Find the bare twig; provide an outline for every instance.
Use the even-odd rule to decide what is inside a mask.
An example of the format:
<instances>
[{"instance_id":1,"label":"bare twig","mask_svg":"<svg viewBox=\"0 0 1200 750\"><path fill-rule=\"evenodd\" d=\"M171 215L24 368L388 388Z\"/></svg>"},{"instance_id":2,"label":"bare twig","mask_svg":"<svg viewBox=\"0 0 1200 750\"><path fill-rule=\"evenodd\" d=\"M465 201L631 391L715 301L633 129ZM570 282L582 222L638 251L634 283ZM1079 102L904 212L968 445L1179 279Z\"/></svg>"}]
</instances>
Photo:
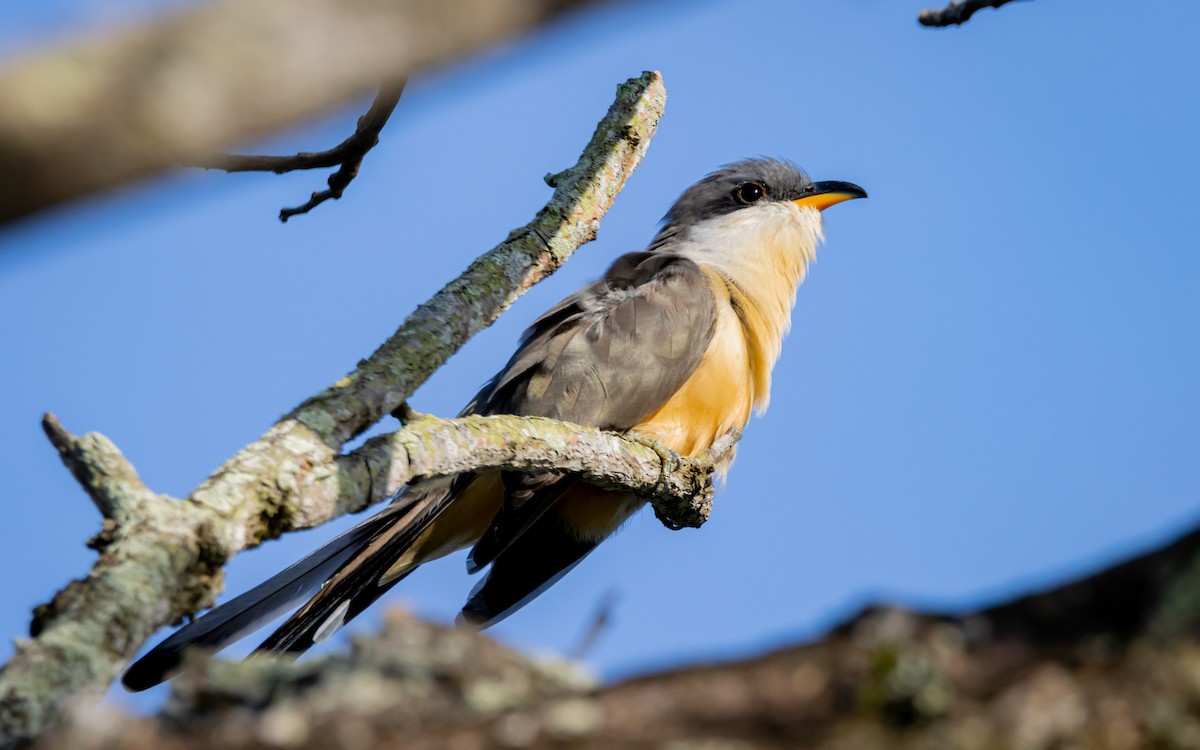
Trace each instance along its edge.
<instances>
[{"instance_id":1,"label":"bare twig","mask_svg":"<svg viewBox=\"0 0 1200 750\"><path fill-rule=\"evenodd\" d=\"M49 417L46 430L65 461L110 519L96 545L102 554L86 577L70 584L37 612L32 639L19 641L13 656L0 672L0 747L37 735L54 720L71 697L107 686L143 643L158 628L208 605L221 586L221 567L238 552L289 530L312 526L379 498L388 480L408 481L398 465L424 472L450 471L452 467L436 463L436 450L412 442L420 419L394 435L390 448L376 439L360 449L377 451L371 461L341 457L343 443L395 408L467 339L486 326L528 288L560 266L580 245L594 237L598 222L644 154L665 105L665 91L658 73L646 73L619 86L617 98L574 167L561 174L555 194L529 225L520 228L414 313L389 340L351 374L307 401L223 465L181 503L149 492L112 444L97 435L73 436ZM486 445L507 444L513 452L527 451L540 439L542 456L526 453L527 460L544 468L563 456L546 457L554 445L581 460L591 451L578 441L597 440L625 456L617 462L618 474L647 468L642 485L657 489L661 483L661 457L638 443L598 432L585 438L543 435L540 428L508 425L509 438L478 441ZM450 431L477 442L481 427L468 421ZM704 499L669 512L693 517L705 507ZM706 481L710 468L693 466L692 482Z\"/></svg>"},{"instance_id":2,"label":"bare twig","mask_svg":"<svg viewBox=\"0 0 1200 750\"><path fill-rule=\"evenodd\" d=\"M291 216L306 213L328 199L339 199L350 182L354 179L365 156L379 141L379 135L397 105L405 87L405 81L381 88L367 112L358 120L355 133L333 148L322 152L303 152L288 156L274 156L227 154L217 154L194 162L191 166L235 172L257 171L283 174L291 171L339 166L338 170L327 179L328 189L314 192L306 203L298 207L281 209L279 217L285 223Z\"/></svg>"},{"instance_id":3,"label":"bare twig","mask_svg":"<svg viewBox=\"0 0 1200 750\"><path fill-rule=\"evenodd\" d=\"M571 659L581 661L587 658L606 631L611 627L613 620L619 596L615 589L609 589L601 597L588 621L587 626L577 643L568 653Z\"/></svg>"},{"instance_id":4,"label":"bare twig","mask_svg":"<svg viewBox=\"0 0 1200 750\"><path fill-rule=\"evenodd\" d=\"M929 27L944 27L963 24L967 21L977 12L985 8L999 8L1015 0L955 0L943 9L926 9L921 11L918 17L919 24Z\"/></svg>"}]
</instances>

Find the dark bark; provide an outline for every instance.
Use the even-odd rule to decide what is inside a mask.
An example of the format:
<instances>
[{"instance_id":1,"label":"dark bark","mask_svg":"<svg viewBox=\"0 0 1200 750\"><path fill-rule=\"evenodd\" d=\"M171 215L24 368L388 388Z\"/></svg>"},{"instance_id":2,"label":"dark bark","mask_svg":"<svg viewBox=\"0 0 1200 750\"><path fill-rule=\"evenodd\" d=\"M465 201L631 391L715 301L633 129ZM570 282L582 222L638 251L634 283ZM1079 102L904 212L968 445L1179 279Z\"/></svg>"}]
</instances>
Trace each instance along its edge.
<instances>
[{"instance_id":1,"label":"dark bark","mask_svg":"<svg viewBox=\"0 0 1200 750\"><path fill-rule=\"evenodd\" d=\"M385 87L378 92L367 112L359 119L354 133L332 149L319 152L303 152L288 156L274 156L231 154L217 154L196 161L192 166L234 172L269 172L280 174L298 170L339 167L327 180L328 188L313 193L308 201L301 206L281 209L279 217L285 223L290 217L308 212L328 199L340 199L344 191L356 176L366 154L378 144L381 130L385 126L399 101L405 86L403 81L395 85Z\"/></svg>"},{"instance_id":2,"label":"dark bark","mask_svg":"<svg viewBox=\"0 0 1200 750\"><path fill-rule=\"evenodd\" d=\"M985 8L999 8L1015 0L953 0L949 5L940 9L928 9L921 11L918 17L918 23L928 27L944 27L964 24L976 13Z\"/></svg>"}]
</instances>

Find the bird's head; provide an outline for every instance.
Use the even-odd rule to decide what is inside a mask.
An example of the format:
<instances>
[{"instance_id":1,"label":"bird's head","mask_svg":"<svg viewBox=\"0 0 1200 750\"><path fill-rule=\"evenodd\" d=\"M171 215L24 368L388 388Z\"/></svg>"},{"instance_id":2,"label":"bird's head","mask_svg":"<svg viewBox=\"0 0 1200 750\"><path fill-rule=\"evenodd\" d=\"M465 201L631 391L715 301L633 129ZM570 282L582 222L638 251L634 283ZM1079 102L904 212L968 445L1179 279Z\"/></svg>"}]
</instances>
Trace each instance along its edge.
<instances>
[{"instance_id":1,"label":"bird's head","mask_svg":"<svg viewBox=\"0 0 1200 750\"><path fill-rule=\"evenodd\" d=\"M651 245L651 249L679 252L697 259L724 255L728 261L742 263L774 262L793 255L803 265L812 260L822 233L821 211L840 202L868 196L864 189L849 182L834 181L814 182L799 168L789 161L769 158L753 158L727 165L710 174L684 191L664 217L664 225Z\"/></svg>"},{"instance_id":2,"label":"bird's head","mask_svg":"<svg viewBox=\"0 0 1200 750\"><path fill-rule=\"evenodd\" d=\"M771 368L779 354L782 340L790 325L790 315L796 292L823 236L821 211L834 204L868 195L862 188L847 182L814 182L792 162L758 157L724 166L685 190L666 215L663 227L649 247L650 251L679 254L722 278L744 331L754 378L755 403L760 412L766 407Z\"/></svg>"},{"instance_id":3,"label":"bird's head","mask_svg":"<svg viewBox=\"0 0 1200 750\"><path fill-rule=\"evenodd\" d=\"M834 181L814 182L798 167L789 161L769 158L756 158L739 161L720 168L685 190L664 217L664 232L670 229L686 229L711 219L716 219L736 212L761 210L767 207L791 206L821 210L846 200L868 197L861 187L848 182Z\"/></svg>"}]
</instances>

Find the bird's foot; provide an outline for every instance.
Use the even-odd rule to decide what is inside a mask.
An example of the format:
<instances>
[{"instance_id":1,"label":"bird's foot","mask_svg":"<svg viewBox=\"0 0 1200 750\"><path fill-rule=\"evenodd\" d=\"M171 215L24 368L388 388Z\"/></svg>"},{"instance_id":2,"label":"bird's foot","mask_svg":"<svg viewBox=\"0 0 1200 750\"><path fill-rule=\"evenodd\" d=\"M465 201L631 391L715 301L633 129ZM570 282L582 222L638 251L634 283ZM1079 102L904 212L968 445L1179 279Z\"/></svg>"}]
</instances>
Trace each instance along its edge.
<instances>
[{"instance_id":1,"label":"bird's foot","mask_svg":"<svg viewBox=\"0 0 1200 750\"><path fill-rule=\"evenodd\" d=\"M665 488L669 482L670 475L681 466L683 460L679 453L667 447L657 440L634 433L628 433L624 436L630 440L652 450L659 456L661 464L661 471L659 481L659 486Z\"/></svg>"}]
</instances>

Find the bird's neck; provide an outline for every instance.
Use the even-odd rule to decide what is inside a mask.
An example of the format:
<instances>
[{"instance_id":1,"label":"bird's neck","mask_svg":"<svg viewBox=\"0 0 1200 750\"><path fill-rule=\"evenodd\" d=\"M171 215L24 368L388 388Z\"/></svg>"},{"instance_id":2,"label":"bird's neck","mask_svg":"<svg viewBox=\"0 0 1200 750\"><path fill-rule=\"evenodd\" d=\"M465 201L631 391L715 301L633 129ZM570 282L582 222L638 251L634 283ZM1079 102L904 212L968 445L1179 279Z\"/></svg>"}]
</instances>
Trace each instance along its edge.
<instances>
[{"instance_id":1,"label":"bird's neck","mask_svg":"<svg viewBox=\"0 0 1200 750\"><path fill-rule=\"evenodd\" d=\"M683 254L716 272L728 286L732 305L737 313L746 337L749 368L754 389L754 403L760 414L768 404L771 371L780 353L783 340L791 326L791 313L798 287L805 277L808 264L814 260L817 246L823 237L820 213L813 209L799 208L789 203L772 205L753 210L743 210L698 224L683 243Z\"/></svg>"}]
</instances>

